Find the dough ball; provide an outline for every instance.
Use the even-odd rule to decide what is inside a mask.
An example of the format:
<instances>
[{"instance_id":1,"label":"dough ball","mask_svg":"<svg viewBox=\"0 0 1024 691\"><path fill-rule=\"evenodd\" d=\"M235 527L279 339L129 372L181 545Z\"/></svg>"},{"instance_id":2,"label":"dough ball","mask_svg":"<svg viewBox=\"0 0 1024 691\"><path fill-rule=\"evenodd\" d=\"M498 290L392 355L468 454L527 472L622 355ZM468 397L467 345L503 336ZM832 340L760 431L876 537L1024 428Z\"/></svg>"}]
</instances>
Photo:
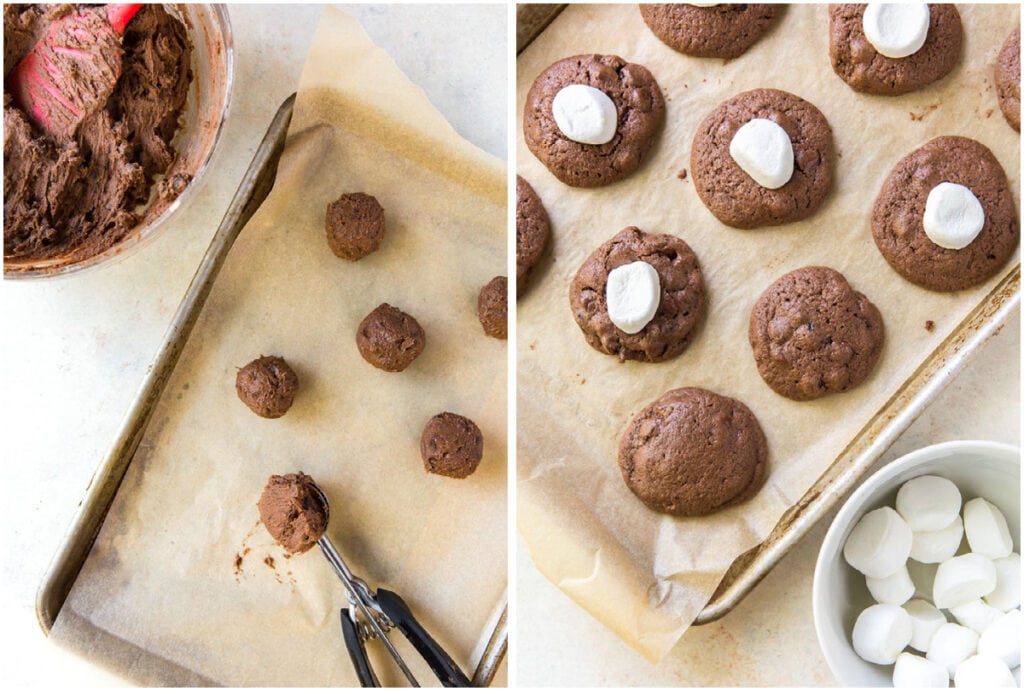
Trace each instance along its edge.
<instances>
[{"instance_id":1,"label":"dough ball","mask_svg":"<svg viewBox=\"0 0 1024 691\"><path fill-rule=\"evenodd\" d=\"M473 421L465 417L449 412L442 412L429 420L423 430L420 444L421 454L425 469L431 473L461 479L468 477L476 470L481 460L483 444L481 431Z\"/></svg>"},{"instance_id":2,"label":"dough ball","mask_svg":"<svg viewBox=\"0 0 1024 691\"><path fill-rule=\"evenodd\" d=\"M292 405L299 386L298 377L282 356L261 356L238 370L236 377L236 391L238 396L254 413L265 418L278 418L284 415Z\"/></svg>"},{"instance_id":3,"label":"dough ball","mask_svg":"<svg viewBox=\"0 0 1024 691\"><path fill-rule=\"evenodd\" d=\"M344 195L328 205L325 224L327 241L333 253L340 258L356 261L379 249L385 233L385 223L384 210L375 197L361 193L342 194Z\"/></svg>"}]
</instances>

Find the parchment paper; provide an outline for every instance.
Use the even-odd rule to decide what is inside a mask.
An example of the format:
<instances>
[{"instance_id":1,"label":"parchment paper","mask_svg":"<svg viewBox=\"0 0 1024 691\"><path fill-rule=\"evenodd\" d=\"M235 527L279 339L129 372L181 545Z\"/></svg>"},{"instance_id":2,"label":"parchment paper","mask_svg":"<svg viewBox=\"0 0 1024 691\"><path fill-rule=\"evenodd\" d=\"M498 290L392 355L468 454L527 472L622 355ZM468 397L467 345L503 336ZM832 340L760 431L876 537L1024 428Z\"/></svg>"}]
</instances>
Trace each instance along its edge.
<instances>
[{"instance_id":1,"label":"parchment paper","mask_svg":"<svg viewBox=\"0 0 1024 691\"><path fill-rule=\"evenodd\" d=\"M969 135L991 148L1008 174L1019 207L1019 135L1008 126L997 106L992 67L1004 39L1019 21L1019 6L960 5L965 38L961 65L937 85L900 98L873 97L855 93L832 72L828 56L827 5L790 5L770 32L744 56L728 62L687 57L671 50L650 34L635 5L570 5L517 59L517 113L519 128L527 91L538 74L557 59L583 53L616 54L650 68L667 98L667 127L639 172L625 181L601 189L574 189L559 183L527 149L520 130L517 136L517 171L535 187L551 217L554 247L518 305L518 525L538 569L564 592L653 662L664 657L702 608L734 558L760 542L884 402L1019 259L982 287L953 294L930 293L903 280L883 259L870 236L870 210L884 178L899 159L936 135ZM723 100L757 86L784 89L812 101L832 124L838 156L833 189L823 207L809 220L777 228L743 231L722 226L699 200L691 180L676 177L689 163L692 138L699 120ZM682 386L701 386L744 401L758 417L768 439L770 467L766 485L752 501L702 519L677 519L650 512L625 487L617 465L615 448L629 418L665 391ZM666 364L621 363L588 347L568 308L568 287L581 262L599 245L627 225L683 237L698 255L708 290L708 320L686 353ZM758 375L747 339L748 315L758 295L781 274L809 264L833 266L877 305L884 318L887 340L880 362L868 381L853 391L814 402L797 403L774 394Z\"/></svg>"},{"instance_id":2,"label":"parchment paper","mask_svg":"<svg viewBox=\"0 0 1024 691\"><path fill-rule=\"evenodd\" d=\"M94 642L121 641L120 672L152 682L274 686L358 685L340 637L339 613L345 591L317 549L287 559L259 523L256 502L269 474L303 470L315 478L331 500L329 534L356 575L402 594L424 625L470 674L506 590L506 342L485 337L475 314L478 288L506 269L506 181L503 164L464 141L352 19L336 9L324 13L302 76L295 112L274 189L233 247L111 512L54 630ZM425 351L404 373L384 373L362 360L354 343L357 323L385 300L416 316L428 335ZM462 481L425 474L419 454L419 435L429 417L446 409L471 417L483 431L485 455L476 474ZM325 243L325 205L346 191L374 193L386 210L387 234L380 250L355 264L336 258ZM259 419L235 397L235 370L260 354L283 354L297 371L301 385L293 408L279 420ZM383 682L399 683L396 667L389 661L377 665ZM421 682L437 684L428 669L413 664ZM399 647L410 661L419 657L406 645Z\"/></svg>"}]
</instances>

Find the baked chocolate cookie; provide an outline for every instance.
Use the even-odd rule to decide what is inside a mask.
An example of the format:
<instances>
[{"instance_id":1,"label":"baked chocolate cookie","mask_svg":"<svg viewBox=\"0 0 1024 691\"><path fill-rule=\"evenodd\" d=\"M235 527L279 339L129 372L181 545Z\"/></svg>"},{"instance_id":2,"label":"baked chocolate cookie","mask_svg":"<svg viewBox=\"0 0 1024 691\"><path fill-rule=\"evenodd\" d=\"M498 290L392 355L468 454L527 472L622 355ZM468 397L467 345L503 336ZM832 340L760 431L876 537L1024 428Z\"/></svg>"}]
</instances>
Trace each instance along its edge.
<instances>
[{"instance_id":1,"label":"baked chocolate cookie","mask_svg":"<svg viewBox=\"0 0 1024 691\"><path fill-rule=\"evenodd\" d=\"M738 57L747 51L770 28L777 13L781 6L773 4L720 4L709 7L699 7L687 4L640 4L640 11L644 21L657 38L675 50L689 56L730 59Z\"/></svg>"},{"instance_id":2,"label":"baked chocolate cookie","mask_svg":"<svg viewBox=\"0 0 1024 691\"><path fill-rule=\"evenodd\" d=\"M508 306L507 295L508 291L507 278L503 276L496 276L480 290L478 297L478 317L486 336L502 339L507 339L508 315Z\"/></svg>"},{"instance_id":3,"label":"baked chocolate cookie","mask_svg":"<svg viewBox=\"0 0 1024 691\"><path fill-rule=\"evenodd\" d=\"M362 357L373 366L389 372L400 372L410 365L422 352L425 346L425 332L414 317L386 303L382 303L362 320L358 327L356 336L357 346Z\"/></svg>"},{"instance_id":4,"label":"baked chocolate cookie","mask_svg":"<svg viewBox=\"0 0 1024 691\"><path fill-rule=\"evenodd\" d=\"M429 420L423 430L420 443L421 455L425 468L428 472L458 479L466 478L476 470L481 460L483 444L481 431L473 421L465 417L449 412L442 412Z\"/></svg>"},{"instance_id":5,"label":"baked chocolate cookie","mask_svg":"<svg viewBox=\"0 0 1024 691\"><path fill-rule=\"evenodd\" d=\"M666 393L643 409L630 421L619 443L618 459L623 478L631 491L652 510L679 516L702 516L750 499L760 489L766 476L768 451L766 438L754 414L740 401L699 388L679 388Z\"/></svg>"},{"instance_id":6,"label":"baked chocolate cookie","mask_svg":"<svg viewBox=\"0 0 1024 691\"><path fill-rule=\"evenodd\" d=\"M884 341L884 328L880 312L864 295L854 290L841 273L827 267L807 267L784 274L762 293L752 310L749 322L749 339L758 370L765 382L778 394L797 401L806 401L849 390L866 379L878 361Z\"/></svg>"},{"instance_id":7,"label":"baked chocolate cookie","mask_svg":"<svg viewBox=\"0 0 1024 691\"><path fill-rule=\"evenodd\" d=\"M1020 131L1020 82L1021 76L1020 53L1020 27L1018 26L1009 35L1003 45L998 56L995 69L998 103L1007 121L1015 130Z\"/></svg>"},{"instance_id":8,"label":"baked chocolate cookie","mask_svg":"<svg viewBox=\"0 0 1024 691\"><path fill-rule=\"evenodd\" d=\"M705 313L705 292L702 274L696 255L682 239L671 235L646 233L635 227L627 227L599 247L585 260L571 283L569 298L573 315L589 344L598 351L617 356L620 361L631 360L658 362L670 359L682 353L689 344ZM613 323L608 311L607 290L609 275L612 270L637 261L647 262L657 273L660 286L660 300L655 313L648 323L636 333L626 333Z\"/></svg>"},{"instance_id":9,"label":"baked chocolate cookie","mask_svg":"<svg viewBox=\"0 0 1024 691\"><path fill-rule=\"evenodd\" d=\"M753 89L739 94L717 106L700 124L694 138L691 153L691 172L698 195L710 211L723 223L731 227L748 229L786 224L807 218L815 213L831 188L834 151L831 127L822 113L811 103L788 92L771 89ZM730 146L738 130L753 119L771 120L789 135L793 153L793 172L787 183L775 189L765 188L743 170L730 153Z\"/></svg>"},{"instance_id":10,"label":"baked chocolate cookie","mask_svg":"<svg viewBox=\"0 0 1024 691\"><path fill-rule=\"evenodd\" d=\"M538 195L526 180L517 175L516 186L516 288L517 298L524 294L530 275L546 249L550 234L550 223L548 215Z\"/></svg>"},{"instance_id":11,"label":"baked chocolate cookie","mask_svg":"<svg viewBox=\"0 0 1024 691\"><path fill-rule=\"evenodd\" d=\"M258 509L262 523L278 544L291 554L303 553L313 547L325 530L328 522L328 506L322 501L322 497L312 478L301 472L270 476L258 502Z\"/></svg>"},{"instance_id":12,"label":"baked chocolate cookie","mask_svg":"<svg viewBox=\"0 0 1024 691\"><path fill-rule=\"evenodd\" d=\"M905 57L893 58L880 54L865 35L863 22L866 4L834 4L829 6L829 52L834 72L857 92L881 95L898 95L914 91L945 77L958 63L961 55L962 31L960 16L954 4L928 4L930 15L927 37L919 50Z\"/></svg>"},{"instance_id":13,"label":"baked chocolate cookie","mask_svg":"<svg viewBox=\"0 0 1024 691\"><path fill-rule=\"evenodd\" d=\"M356 261L379 249L385 233L385 223L384 210L375 197L361 193L344 194L338 199L328 205L325 223L327 241L333 253L340 258Z\"/></svg>"},{"instance_id":14,"label":"baked chocolate cookie","mask_svg":"<svg viewBox=\"0 0 1024 691\"><path fill-rule=\"evenodd\" d=\"M554 63L538 76L527 95L523 123L525 142L533 154L563 183L577 187L600 187L616 182L632 174L642 163L664 123L665 105L661 90L651 73L643 66L627 62L618 56L589 54L570 57ZM569 85L583 85L595 88L611 99L617 114L616 130L611 140L603 144L587 144L572 140L563 133L555 119L553 103L557 94Z\"/></svg>"},{"instance_id":15,"label":"baked chocolate cookie","mask_svg":"<svg viewBox=\"0 0 1024 691\"><path fill-rule=\"evenodd\" d=\"M259 416L266 418L280 418L289 410L293 403L299 384L298 377L282 356L261 356L239 369L236 375L236 392L240 400Z\"/></svg>"},{"instance_id":16,"label":"baked chocolate cookie","mask_svg":"<svg viewBox=\"0 0 1024 691\"><path fill-rule=\"evenodd\" d=\"M1005 172L991 151L981 143L965 137L944 136L933 139L900 160L884 181L873 208L871 222L875 243L889 264L906 279L928 289L938 291L956 291L978 285L997 273L1013 254L1019 240L1020 228L1016 209ZM934 187L945 182L965 186L974 194L984 213L984 223L974 240L961 249L949 249L935 244L924 230L924 213L929 195Z\"/></svg>"}]
</instances>

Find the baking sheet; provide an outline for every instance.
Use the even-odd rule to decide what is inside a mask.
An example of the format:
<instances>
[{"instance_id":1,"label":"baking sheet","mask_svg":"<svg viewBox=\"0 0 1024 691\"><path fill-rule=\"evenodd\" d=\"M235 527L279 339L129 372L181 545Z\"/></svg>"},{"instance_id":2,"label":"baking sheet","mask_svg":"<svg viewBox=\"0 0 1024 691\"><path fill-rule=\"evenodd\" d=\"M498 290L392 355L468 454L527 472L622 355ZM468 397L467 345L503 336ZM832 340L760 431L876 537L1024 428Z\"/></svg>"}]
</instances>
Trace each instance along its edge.
<instances>
[{"instance_id":1,"label":"baking sheet","mask_svg":"<svg viewBox=\"0 0 1024 691\"><path fill-rule=\"evenodd\" d=\"M483 336L475 311L478 288L505 269L506 184L503 164L464 141L348 15L328 8L321 21L301 79L298 100L274 189L233 247L87 562L53 629L53 637L118 649L119 658L106 660L129 678L165 684L344 686L357 683L341 641L337 610L344 605L344 590L318 551L287 558L259 524L256 503L268 474L302 470L314 476L332 501L329 534L356 574L401 593L425 626L466 670L472 671L504 606L506 579L506 343ZM355 346L355 327L365 314L385 300L415 315L427 333L427 349L407 371L384 373L363 362ZM380 251L354 264L333 257L323 237L325 204L347 191L372 192L387 210L388 234ZM424 422L444 409L474 418L484 435L484 458L478 471L464 482L426 475L417 443ZM283 354L297 371L301 386L294 407L280 420L257 419L234 395L235 369L261 354ZM398 683L397 669L377 654L384 683ZM411 664L422 682L436 682L423 664ZM399 648L411 662L419 659L398 635Z\"/></svg>"},{"instance_id":2,"label":"baking sheet","mask_svg":"<svg viewBox=\"0 0 1024 691\"><path fill-rule=\"evenodd\" d=\"M1004 122L997 105L992 77L995 55L1019 17L1019 6L959 6L966 36L961 64L941 83L896 99L854 93L832 72L828 57L827 5L789 5L768 35L743 56L731 61L694 59L674 52L650 34L635 5L573 5L566 9L517 59L517 118L533 79L554 60L581 53L613 53L650 68L667 100L667 126L643 167L627 181L592 191L563 186L535 159L517 133L517 171L533 184L552 218L553 249L518 306L518 525L539 571L651 661L661 659L689 626L735 558L764 539L786 509L793 505L927 357L1020 260L1016 258L984 286L954 294L931 293L902 280L877 252L870 234L869 211L885 176L900 158L936 135L971 136L991 148L1007 172L1019 207L1019 135ZM676 176L689 166L690 144L698 122L719 103L741 91L759 87L780 88L812 100L832 124L838 156L832 193L814 218L787 226L752 231L732 230L718 222L699 200L691 181ZM679 520L649 512L624 486L616 462L617 442L629 418L667 389L699 385L742 400L757 414L770 444L770 475L756 499L708 518ZM568 308L568 285L582 261L597 246L628 224L684 237L700 258L709 294L709 318L688 351L668 364L619 363L587 346ZM835 267L879 307L886 324L887 342L879 364L867 383L848 393L806 404L775 396L758 375L746 338L748 315L759 293L781 274L814 263Z\"/></svg>"}]
</instances>

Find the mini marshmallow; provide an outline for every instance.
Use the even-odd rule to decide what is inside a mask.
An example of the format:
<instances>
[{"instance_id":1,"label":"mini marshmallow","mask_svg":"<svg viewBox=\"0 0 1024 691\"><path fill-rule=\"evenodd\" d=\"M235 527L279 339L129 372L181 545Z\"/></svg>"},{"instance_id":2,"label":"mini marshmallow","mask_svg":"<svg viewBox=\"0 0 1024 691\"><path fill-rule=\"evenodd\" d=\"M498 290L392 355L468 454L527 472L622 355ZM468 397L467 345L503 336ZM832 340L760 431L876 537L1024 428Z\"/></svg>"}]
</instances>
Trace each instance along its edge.
<instances>
[{"instance_id":1,"label":"mini marshmallow","mask_svg":"<svg viewBox=\"0 0 1024 691\"><path fill-rule=\"evenodd\" d=\"M911 600L902 607L910 617L910 622L913 626L913 633L910 637L910 647L927 653L933 637L941 625L946 623L946 616L935 607L932 603L925 600Z\"/></svg>"},{"instance_id":2,"label":"mini marshmallow","mask_svg":"<svg viewBox=\"0 0 1024 691\"><path fill-rule=\"evenodd\" d=\"M874 578L883 578L891 575L905 565L912 546L913 534L909 527L896 511L889 507L882 507L864 515L853 528L844 544L843 555L850 566L867 576Z\"/></svg>"},{"instance_id":3,"label":"mini marshmallow","mask_svg":"<svg viewBox=\"0 0 1024 691\"><path fill-rule=\"evenodd\" d=\"M936 476L927 475L914 478L904 483L898 491L895 508L914 532L923 531L938 531L946 528L958 517L961 506L961 495L956 485L947 479Z\"/></svg>"},{"instance_id":4,"label":"mini marshmallow","mask_svg":"<svg viewBox=\"0 0 1024 691\"><path fill-rule=\"evenodd\" d=\"M876 602L884 604L901 605L908 601L914 595L915 587L910 577L906 566L902 566L894 573L889 576L879 579L870 577L866 577L867 588Z\"/></svg>"},{"instance_id":5,"label":"mini marshmallow","mask_svg":"<svg viewBox=\"0 0 1024 691\"><path fill-rule=\"evenodd\" d=\"M978 199L969 188L955 183L943 182L932 188L928 195L922 220L925 233L934 244L946 249L957 250L967 247L977 236L983 228L985 219L984 211Z\"/></svg>"},{"instance_id":6,"label":"mini marshmallow","mask_svg":"<svg viewBox=\"0 0 1024 691\"><path fill-rule=\"evenodd\" d=\"M927 659L944 666L950 679L952 678L958 665L976 652L978 641L978 634L969 628L953 623L942 624L932 638L927 655Z\"/></svg>"},{"instance_id":7,"label":"mini marshmallow","mask_svg":"<svg viewBox=\"0 0 1024 691\"><path fill-rule=\"evenodd\" d=\"M749 121L739 128L732 138L729 148L730 154L740 168L750 176L759 185L768 189L777 189L785 185L792 176L794 168L794 154L790 137L783 128L773 121L765 118L756 118Z\"/></svg>"},{"instance_id":8,"label":"mini marshmallow","mask_svg":"<svg viewBox=\"0 0 1024 691\"><path fill-rule=\"evenodd\" d=\"M914 531L910 558L923 563L940 563L954 556L959 548L963 538L964 530L963 522L960 516L956 516L951 524L940 530L928 531Z\"/></svg>"},{"instance_id":9,"label":"mini marshmallow","mask_svg":"<svg viewBox=\"0 0 1024 691\"><path fill-rule=\"evenodd\" d=\"M892 664L910 641L912 634L912 622L907 612L898 606L885 604L876 604L865 609L858 617L853 628L852 639L854 650L865 661L883 665Z\"/></svg>"},{"instance_id":10,"label":"mini marshmallow","mask_svg":"<svg viewBox=\"0 0 1024 691\"><path fill-rule=\"evenodd\" d=\"M609 318L616 327L628 334L635 334L642 330L653 318L660 304L660 280L656 269L645 261L636 261L614 268L608 274L606 285L606 301Z\"/></svg>"},{"instance_id":11,"label":"mini marshmallow","mask_svg":"<svg viewBox=\"0 0 1024 691\"><path fill-rule=\"evenodd\" d=\"M907 562L908 571L915 586L915 598L922 598L930 601L933 595L933 588L935 575L939 564L924 564L912 559Z\"/></svg>"},{"instance_id":12,"label":"mini marshmallow","mask_svg":"<svg viewBox=\"0 0 1024 691\"><path fill-rule=\"evenodd\" d=\"M965 604L973 600L986 596L994 590L996 585L996 572L992 561L987 557L972 552L949 559L941 563L937 570L933 587L933 602L939 609L947 609Z\"/></svg>"},{"instance_id":13,"label":"mini marshmallow","mask_svg":"<svg viewBox=\"0 0 1024 691\"><path fill-rule=\"evenodd\" d=\"M979 640L977 652L988 655L992 655L1001 659L1011 669L1019 667L1021 656L1021 610L1010 610L995 621L986 629Z\"/></svg>"},{"instance_id":14,"label":"mini marshmallow","mask_svg":"<svg viewBox=\"0 0 1024 691\"><path fill-rule=\"evenodd\" d=\"M1013 543L1006 520L1001 511L991 503L980 497L968 501L964 506L964 526L968 542L972 551L992 559L1005 557L1013 552Z\"/></svg>"},{"instance_id":15,"label":"mini marshmallow","mask_svg":"<svg viewBox=\"0 0 1024 691\"><path fill-rule=\"evenodd\" d=\"M1009 556L993 560L997 576L997 584L995 589L984 598L987 603L1005 612L1019 607L1021 603L1020 589L1021 575L1020 555L1012 552Z\"/></svg>"},{"instance_id":16,"label":"mini marshmallow","mask_svg":"<svg viewBox=\"0 0 1024 691\"><path fill-rule=\"evenodd\" d=\"M926 42L930 21L930 12L927 4L915 3L868 3L863 14L862 25L865 36L878 53L889 58L904 58L917 52Z\"/></svg>"},{"instance_id":17,"label":"mini marshmallow","mask_svg":"<svg viewBox=\"0 0 1024 691\"><path fill-rule=\"evenodd\" d=\"M989 605L980 599L950 608L951 613L960 624L972 629L980 635L997 619L1003 615L1002 611Z\"/></svg>"},{"instance_id":18,"label":"mini marshmallow","mask_svg":"<svg viewBox=\"0 0 1024 691\"><path fill-rule=\"evenodd\" d=\"M591 86L582 84L571 84L558 91L552 102L552 113L559 130L568 138L579 143L599 145L607 143L613 139L617 130L618 113L615 105L609 96L600 90Z\"/></svg>"},{"instance_id":19,"label":"mini marshmallow","mask_svg":"<svg viewBox=\"0 0 1024 691\"><path fill-rule=\"evenodd\" d=\"M939 664L919 656L904 652L900 654L896 661L893 672L893 687L898 688L948 688L949 678L945 668Z\"/></svg>"},{"instance_id":20,"label":"mini marshmallow","mask_svg":"<svg viewBox=\"0 0 1024 691\"><path fill-rule=\"evenodd\" d=\"M990 655L979 654L968 658L957 667L954 677L955 686L959 688L972 688L985 689L1003 687L1011 688L1016 686L1015 680L1009 668L1001 659Z\"/></svg>"},{"instance_id":21,"label":"mini marshmallow","mask_svg":"<svg viewBox=\"0 0 1024 691\"><path fill-rule=\"evenodd\" d=\"M927 653L929 649L931 640L938 628L947 622L945 615L927 601L920 599L915 599L906 603L903 607L911 617L913 631L909 646L923 653Z\"/></svg>"}]
</instances>

